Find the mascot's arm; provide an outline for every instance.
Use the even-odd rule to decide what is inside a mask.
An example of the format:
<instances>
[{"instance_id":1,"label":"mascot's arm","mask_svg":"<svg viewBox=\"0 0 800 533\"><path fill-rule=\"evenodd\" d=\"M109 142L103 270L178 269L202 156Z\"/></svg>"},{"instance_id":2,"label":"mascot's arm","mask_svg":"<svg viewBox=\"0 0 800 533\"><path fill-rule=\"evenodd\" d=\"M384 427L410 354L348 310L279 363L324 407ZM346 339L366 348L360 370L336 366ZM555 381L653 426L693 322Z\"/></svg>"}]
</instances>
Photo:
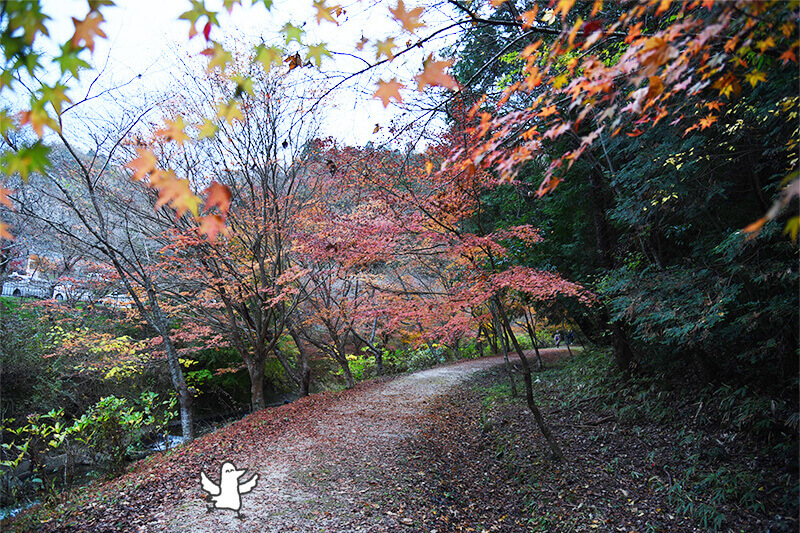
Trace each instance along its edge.
<instances>
[{"instance_id":1,"label":"mascot's arm","mask_svg":"<svg viewBox=\"0 0 800 533\"><path fill-rule=\"evenodd\" d=\"M201 486L202 490L212 495L219 495L221 490L219 485L218 486L209 479L204 472L201 471Z\"/></svg>"},{"instance_id":2,"label":"mascot's arm","mask_svg":"<svg viewBox=\"0 0 800 533\"><path fill-rule=\"evenodd\" d=\"M246 482L239 485L239 493L241 494L249 492L257 485L258 474L255 474L250 480Z\"/></svg>"}]
</instances>

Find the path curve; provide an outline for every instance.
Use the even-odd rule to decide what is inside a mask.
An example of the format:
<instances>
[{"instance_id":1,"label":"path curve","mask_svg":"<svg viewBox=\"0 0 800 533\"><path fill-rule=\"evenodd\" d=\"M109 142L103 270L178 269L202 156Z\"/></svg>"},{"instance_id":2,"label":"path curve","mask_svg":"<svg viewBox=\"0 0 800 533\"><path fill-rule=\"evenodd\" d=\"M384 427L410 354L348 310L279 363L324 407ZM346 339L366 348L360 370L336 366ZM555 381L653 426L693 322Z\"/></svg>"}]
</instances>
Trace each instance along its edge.
<instances>
[{"instance_id":1,"label":"path curve","mask_svg":"<svg viewBox=\"0 0 800 533\"><path fill-rule=\"evenodd\" d=\"M502 363L502 357L464 361L406 375L347 394L321 410L308 410L301 414L309 420L292 420L292 425L302 429L285 432L259 446L260 457L249 457L250 465L236 464L237 468L248 468L243 480L248 479L254 471L260 476L257 488L242 497L242 521L232 511L218 510L209 513L198 484L196 488L183 490L172 509L158 515L156 524L139 528L139 532L160 531L202 533L208 532L247 531L279 532L296 531L309 532L326 531L372 533L413 529L410 519L376 508L372 492L396 490L383 470L394 461L402 461L402 444L417 435L421 418L434 400L475 373ZM218 479L219 464L208 464L207 471L212 479ZM375 486L375 479L382 479L382 486Z\"/></svg>"}]
</instances>

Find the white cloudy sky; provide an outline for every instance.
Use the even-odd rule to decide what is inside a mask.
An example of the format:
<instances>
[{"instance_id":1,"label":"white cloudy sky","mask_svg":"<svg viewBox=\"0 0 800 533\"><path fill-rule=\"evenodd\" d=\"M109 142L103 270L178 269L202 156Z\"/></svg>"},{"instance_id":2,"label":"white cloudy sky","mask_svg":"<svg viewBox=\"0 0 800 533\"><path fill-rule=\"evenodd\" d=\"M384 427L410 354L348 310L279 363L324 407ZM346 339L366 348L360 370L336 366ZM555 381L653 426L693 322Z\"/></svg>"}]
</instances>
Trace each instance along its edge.
<instances>
[{"instance_id":1,"label":"white cloudy sky","mask_svg":"<svg viewBox=\"0 0 800 533\"><path fill-rule=\"evenodd\" d=\"M204 46L200 36L188 41L188 22L178 20L179 15L190 7L189 0L117 0L117 6L105 9L107 41L97 43L91 62L104 71L101 80L92 90L134 80L127 88L132 97L146 91L170 90L171 74L178 57L194 55ZM214 28L211 37L219 40L234 39L255 42L277 38L277 30L289 21L299 26L304 23L308 43L327 42L330 50L349 52L362 36L375 38L398 33L399 24L389 18L388 5L396 5L395 0L347 0L342 3L346 10L339 27L326 22L317 27L310 1L277 0L271 13L260 4L235 8L232 16L222 15L220 28ZM392 71L375 72L358 80L328 102L329 106L334 106L323 126L323 133L333 135L345 143L362 145L369 141L386 142L390 137L387 125L393 117L402 121L402 110L392 105L386 111L380 102L369 97L378 75L388 79L395 75L410 78L420 68L425 51L420 51L392 65ZM73 30L71 16L82 17L86 11L85 0L45 0L44 9L54 20L48 25L52 37L63 42L70 37ZM336 62L326 60L321 70L330 73L353 71L364 64L338 55ZM442 47L449 43L446 39L437 42L433 47ZM372 133L376 124L383 126L378 133ZM437 12L430 10L427 16L436 18ZM92 78L87 72L81 79L88 80ZM409 0L408 8L415 5Z\"/></svg>"}]
</instances>

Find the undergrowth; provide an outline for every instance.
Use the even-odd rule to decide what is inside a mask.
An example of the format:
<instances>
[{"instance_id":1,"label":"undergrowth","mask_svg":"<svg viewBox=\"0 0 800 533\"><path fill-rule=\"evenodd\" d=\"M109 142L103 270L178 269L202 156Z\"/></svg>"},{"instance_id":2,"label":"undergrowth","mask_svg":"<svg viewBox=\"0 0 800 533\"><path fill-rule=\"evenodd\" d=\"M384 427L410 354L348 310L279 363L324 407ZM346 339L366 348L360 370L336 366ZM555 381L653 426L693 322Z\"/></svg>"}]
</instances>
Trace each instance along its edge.
<instances>
[{"instance_id":1,"label":"undergrowth","mask_svg":"<svg viewBox=\"0 0 800 533\"><path fill-rule=\"evenodd\" d=\"M564 517L579 518L584 524L620 526L623 520L643 530L691 530L692 526L708 530L789 531L797 529L798 489L797 406L748 387L724 384L686 389L677 388L667 375L638 375L625 381L615 372L611 355L599 350L588 350L534 375L534 398L565 449L568 465L557 465L548 460L545 447L521 399L511 399L507 377L498 370L490 387L484 382L478 391L483 399L482 423L496 457L503 459L528 494L531 526L540 531L566 531ZM605 502L597 501L592 486L606 489ZM641 515L630 519L622 510L636 507ZM615 509L610 492L620 499ZM563 510L566 501L570 511Z\"/></svg>"}]
</instances>

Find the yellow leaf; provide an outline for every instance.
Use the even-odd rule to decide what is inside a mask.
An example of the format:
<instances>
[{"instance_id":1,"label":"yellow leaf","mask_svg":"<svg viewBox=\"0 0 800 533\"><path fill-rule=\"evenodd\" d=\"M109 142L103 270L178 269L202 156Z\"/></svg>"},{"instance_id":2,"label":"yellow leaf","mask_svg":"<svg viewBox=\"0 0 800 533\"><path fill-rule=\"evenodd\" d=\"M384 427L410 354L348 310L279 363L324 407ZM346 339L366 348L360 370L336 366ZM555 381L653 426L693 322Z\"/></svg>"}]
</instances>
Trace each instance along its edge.
<instances>
[{"instance_id":1,"label":"yellow leaf","mask_svg":"<svg viewBox=\"0 0 800 533\"><path fill-rule=\"evenodd\" d=\"M286 44L293 40L301 44L302 44L301 38L305 31L300 28L287 23L282 30L286 37Z\"/></svg>"},{"instance_id":2,"label":"yellow leaf","mask_svg":"<svg viewBox=\"0 0 800 533\"><path fill-rule=\"evenodd\" d=\"M567 16L569 12L572 8L576 0L559 0L554 12L554 16L561 12L562 16L562 20Z\"/></svg>"},{"instance_id":3,"label":"yellow leaf","mask_svg":"<svg viewBox=\"0 0 800 533\"><path fill-rule=\"evenodd\" d=\"M796 216L791 218L787 221L786 226L784 230L784 234L788 234L794 244L797 240L798 234L800 231L800 216Z\"/></svg>"},{"instance_id":4,"label":"yellow leaf","mask_svg":"<svg viewBox=\"0 0 800 533\"><path fill-rule=\"evenodd\" d=\"M269 71L272 65L281 66L282 50L276 47L258 46L255 60L261 63L265 71Z\"/></svg>"},{"instance_id":5,"label":"yellow leaf","mask_svg":"<svg viewBox=\"0 0 800 533\"><path fill-rule=\"evenodd\" d=\"M380 59L381 55L385 55L387 59L391 60L394 57L393 50L396 46L393 38L390 37L383 41L377 41L376 44L377 51L376 52L376 59Z\"/></svg>"},{"instance_id":6,"label":"yellow leaf","mask_svg":"<svg viewBox=\"0 0 800 533\"><path fill-rule=\"evenodd\" d=\"M766 82L766 76L764 72L754 70L745 75L745 81L751 84L752 88L756 86L758 82Z\"/></svg>"},{"instance_id":7,"label":"yellow leaf","mask_svg":"<svg viewBox=\"0 0 800 533\"><path fill-rule=\"evenodd\" d=\"M333 12L340 8L339 6L327 7L325 0L314 0L313 4L317 11L316 18L319 25L323 20L327 20L337 25L339 24L334 17Z\"/></svg>"},{"instance_id":8,"label":"yellow leaf","mask_svg":"<svg viewBox=\"0 0 800 533\"><path fill-rule=\"evenodd\" d=\"M210 138L215 136L219 128L209 119L205 119L202 125L198 126L198 138L201 139Z\"/></svg>"},{"instance_id":9,"label":"yellow leaf","mask_svg":"<svg viewBox=\"0 0 800 533\"><path fill-rule=\"evenodd\" d=\"M309 45L307 54L306 59L308 61L313 59L314 62L318 69L320 68L322 63L322 56L332 57L331 53L327 50L326 43L320 43L316 45Z\"/></svg>"},{"instance_id":10,"label":"yellow leaf","mask_svg":"<svg viewBox=\"0 0 800 533\"><path fill-rule=\"evenodd\" d=\"M762 54L767 50L776 46L776 44L772 36L768 36L767 39L757 42L755 46L760 50Z\"/></svg>"},{"instance_id":11,"label":"yellow leaf","mask_svg":"<svg viewBox=\"0 0 800 533\"><path fill-rule=\"evenodd\" d=\"M243 123L244 117L235 100L231 100L226 103L220 103L217 110L217 116L230 124L233 124L233 120L238 120Z\"/></svg>"},{"instance_id":12,"label":"yellow leaf","mask_svg":"<svg viewBox=\"0 0 800 533\"><path fill-rule=\"evenodd\" d=\"M165 138L182 144L184 140L190 139L184 132L185 126L182 117L180 115L173 121L169 120L165 120L165 128L156 131L155 135L160 136Z\"/></svg>"},{"instance_id":13,"label":"yellow leaf","mask_svg":"<svg viewBox=\"0 0 800 533\"><path fill-rule=\"evenodd\" d=\"M224 71L227 65L232 61L232 57L231 53L224 49L224 47L220 44L215 42L213 48L208 48L200 53L210 58L206 71L211 72L214 68L219 67L221 71Z\"/></svg>"},{"instance_id":14,"label":"yellow leaf","mask_svg":"<svg viewBox=\"0 0 800 533\"><path fill-rule=\"evenodd\" d=\"M566 73L562 73L562 74L555 78L552 83L553 85L556 89L560 89L568 80L568 74Z\"/></svg>"}]
</instances>

